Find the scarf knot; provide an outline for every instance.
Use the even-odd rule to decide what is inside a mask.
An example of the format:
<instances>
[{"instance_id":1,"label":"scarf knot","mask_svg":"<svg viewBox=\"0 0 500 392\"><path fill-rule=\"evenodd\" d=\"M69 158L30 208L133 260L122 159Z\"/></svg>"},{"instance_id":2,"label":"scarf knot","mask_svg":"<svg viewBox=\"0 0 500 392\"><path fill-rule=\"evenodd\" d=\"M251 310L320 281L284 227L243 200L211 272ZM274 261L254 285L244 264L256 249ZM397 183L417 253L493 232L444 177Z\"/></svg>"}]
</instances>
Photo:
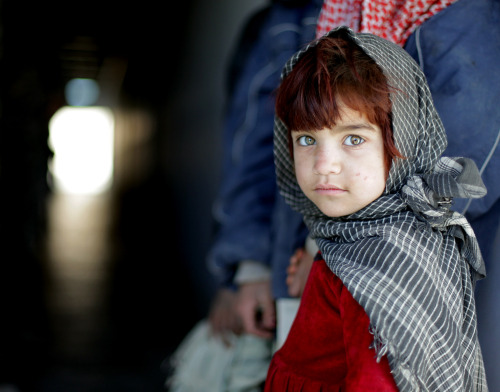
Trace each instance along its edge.
<instances>
[{"instance_id":1,"label":"scarf knot","mask_svg":"<svg viewBox=\"0 0 500 392\"><path fill-rule=\"evenodd\" d=\"M437 163L434 169L430 174L410 176L402 189L401 194L403 200L414 212L417 216L429 222L432 227L445 231L451 225L469 226L465 219L458 213L451 210L453 198L480 198L486 194L486 189L481 179L477 166L471 159L442 157Z\"/></svg>"}]
</instances>

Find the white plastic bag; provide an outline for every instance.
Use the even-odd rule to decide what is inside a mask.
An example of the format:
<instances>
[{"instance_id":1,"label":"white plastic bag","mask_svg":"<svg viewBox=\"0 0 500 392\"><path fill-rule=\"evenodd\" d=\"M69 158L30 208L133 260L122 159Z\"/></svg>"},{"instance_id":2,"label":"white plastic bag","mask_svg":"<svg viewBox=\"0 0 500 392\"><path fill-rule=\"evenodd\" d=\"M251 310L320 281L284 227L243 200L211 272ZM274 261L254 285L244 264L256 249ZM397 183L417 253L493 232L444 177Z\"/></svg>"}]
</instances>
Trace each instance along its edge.
<instances>
[{"instance_id":1,"label":"white plastic bag","mask_svg":"<svg viewBox=\"0 0 500 392\"><path fill-rule=\"evenodd\" d=\"M172 376L167 380L167 388L169 392L260 392L265 380L272 353L272 341L264 339L251 335L229 336L230 346L225 345L220 338L215 337L211 334L208 322L204 320L199 322L181 343L171 358L171 365L174 371Z\"/></svg>"}]
</instances>

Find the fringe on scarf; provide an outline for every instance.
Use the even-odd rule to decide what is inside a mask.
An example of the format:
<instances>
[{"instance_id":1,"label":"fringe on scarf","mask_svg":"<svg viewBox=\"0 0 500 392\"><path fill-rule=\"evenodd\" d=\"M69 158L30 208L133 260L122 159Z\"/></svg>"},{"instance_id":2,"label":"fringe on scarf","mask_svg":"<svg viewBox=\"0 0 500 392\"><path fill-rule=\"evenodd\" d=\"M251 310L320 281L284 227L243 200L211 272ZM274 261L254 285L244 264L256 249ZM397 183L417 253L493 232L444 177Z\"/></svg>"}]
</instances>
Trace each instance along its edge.
<instances>
[{"instance_id":1,"label":"fringe on scarf","mask_svg":"<svg viewBox=\"0 0 500 392\"><path fill-rule=\"evenodd\" d=\"M369 332L373 337L373 341L369 348L374 349L376 357L376 362L379 364L382 358L390 353L391 357L390 363L391 365L391 373L398 373L410 383L413 391L418 392L423 390L423 383L421 383L413 368L402 358L399 352L389 339L383 337L376 327L370 324Z\"/></svg>"}]
</instances>

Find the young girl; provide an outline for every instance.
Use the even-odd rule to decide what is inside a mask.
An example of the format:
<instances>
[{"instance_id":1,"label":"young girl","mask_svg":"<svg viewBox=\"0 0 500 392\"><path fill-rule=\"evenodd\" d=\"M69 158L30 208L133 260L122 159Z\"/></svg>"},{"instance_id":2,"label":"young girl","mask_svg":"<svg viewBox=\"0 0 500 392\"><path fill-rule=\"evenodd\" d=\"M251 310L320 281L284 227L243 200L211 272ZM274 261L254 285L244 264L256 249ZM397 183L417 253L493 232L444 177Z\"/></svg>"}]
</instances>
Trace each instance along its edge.
<instances>
[{"instance_id":1,"label":"young girl","mask_svg":"<svg viewBox=\"0 0 500 392\"><path fill-rule=\"evenodd\" d=\"M355 34L347 28L338 28L311 44L292 58L285 67L276 102L275 149L278 182L282 195L293 208L301 213L320 250L311 270L298 313L283 347L275 353L266 379L266 391L487 391L481 353L477 338L474 293L475 281L485 275L484 266L474 234L464 217L450 209L453 197L482 197L485 190L474 162L464 158L440 158L446 144L445 132L435 109L423 74L409 55L396 45L370 34Z\"/></svg>"}]
</instances>

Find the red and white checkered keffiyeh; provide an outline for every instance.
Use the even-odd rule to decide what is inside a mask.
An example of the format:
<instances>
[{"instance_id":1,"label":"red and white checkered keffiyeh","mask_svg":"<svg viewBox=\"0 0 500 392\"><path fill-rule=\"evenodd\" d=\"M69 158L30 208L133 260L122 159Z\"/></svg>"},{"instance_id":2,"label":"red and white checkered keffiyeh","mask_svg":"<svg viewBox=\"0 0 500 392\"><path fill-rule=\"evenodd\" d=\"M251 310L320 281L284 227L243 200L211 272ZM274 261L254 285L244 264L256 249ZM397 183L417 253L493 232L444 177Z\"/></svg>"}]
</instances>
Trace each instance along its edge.
<instances>
[{"instance_id":1,"label":"red and white checkered keffiyeh","mask_svg":"<svg viewBox=\"0 0 500 392\"><path fill-rule=\"evenodd\" d=\"M316 36L320 37L334 28L340 26L347 26L356 32L371 33L403 46L410 35L419 25L457 0L324 0L317 24Z\"/></svg>"}]
</instances>

